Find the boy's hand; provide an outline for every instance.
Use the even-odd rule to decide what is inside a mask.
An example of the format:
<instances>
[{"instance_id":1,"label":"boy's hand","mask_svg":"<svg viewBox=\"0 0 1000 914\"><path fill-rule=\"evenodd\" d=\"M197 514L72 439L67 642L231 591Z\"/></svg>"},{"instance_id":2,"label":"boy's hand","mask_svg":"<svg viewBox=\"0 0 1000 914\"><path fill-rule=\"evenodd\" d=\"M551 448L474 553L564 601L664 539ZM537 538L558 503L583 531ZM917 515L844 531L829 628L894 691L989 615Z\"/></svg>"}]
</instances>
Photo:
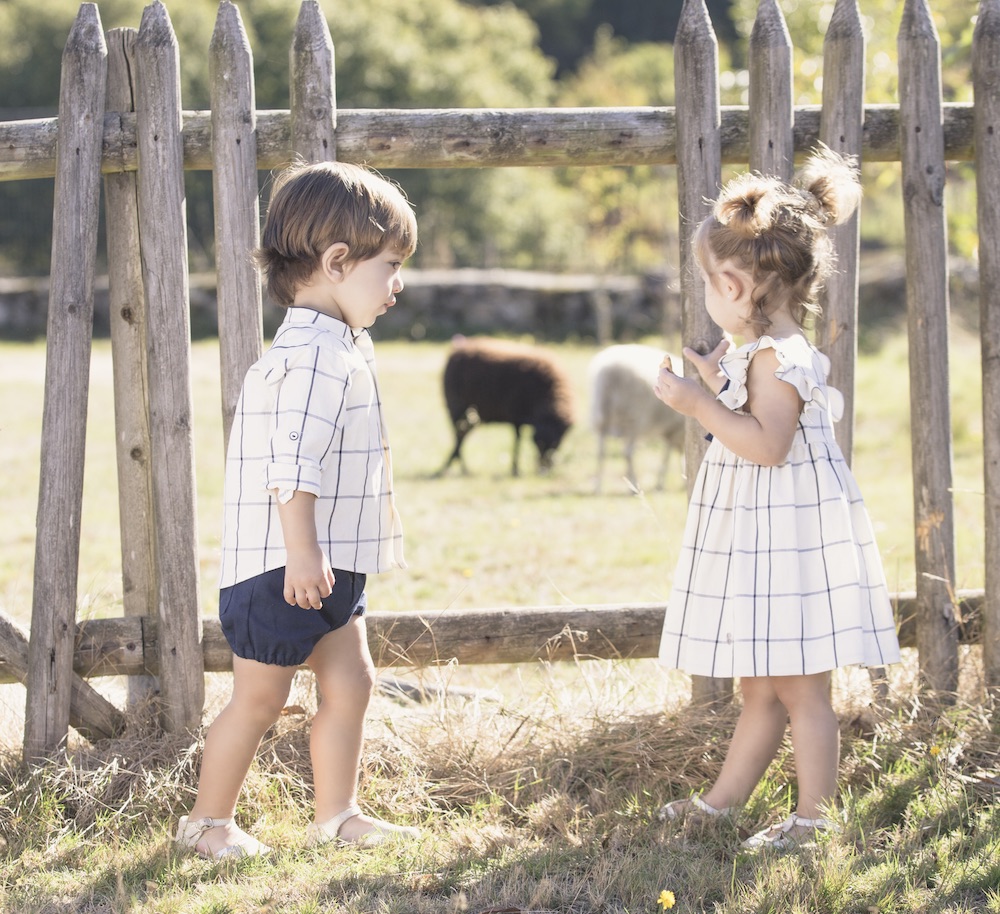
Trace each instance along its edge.
<instances>
[{"instance_id":1,"label":"boy's hand","mask_svg":"<svg viewBox=\"0 0 1000 914\"><path fill-rule=\"evenodd\" d=\"M286 548L286 563L283 596L290 605L306 609L322 609L322 598L330 595L335 578L327 557L318 545L315 523L315 496L296 490L287 502L277 501L277 508Z\"/></svg>"},{"instance_id":2,"label":"boy's hand","mask_svg":"<svg viewBox=\"0 0 1000 914\"><path fill-rule=\"evenodd\" d=\"M297 606L303 609L322 609L322 598L331 594L335 579L332 569L322 551L317 547L312 553L301 550L287 551L283 595L288 605Z\"/></svg>"}]
</instances>

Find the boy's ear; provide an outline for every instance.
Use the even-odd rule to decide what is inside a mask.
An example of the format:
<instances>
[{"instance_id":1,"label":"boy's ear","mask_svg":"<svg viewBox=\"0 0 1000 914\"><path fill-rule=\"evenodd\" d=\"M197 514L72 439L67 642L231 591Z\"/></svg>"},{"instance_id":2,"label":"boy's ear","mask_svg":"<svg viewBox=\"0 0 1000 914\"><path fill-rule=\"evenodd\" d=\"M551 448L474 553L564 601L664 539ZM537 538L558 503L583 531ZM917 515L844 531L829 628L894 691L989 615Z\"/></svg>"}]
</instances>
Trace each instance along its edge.
<instances>
[{"instance_id":1,"label":"boy's ear","mask_svg":"<svg viewBox=\"0 0 1000 914\"><path fill-rule=\"evenodd\" d=\"M347 256L349 252L349 246L343 242L335 242L324 251L320 258L320 268L329 280L336 282L343 278Z\"/></svg>"}]
</instances>

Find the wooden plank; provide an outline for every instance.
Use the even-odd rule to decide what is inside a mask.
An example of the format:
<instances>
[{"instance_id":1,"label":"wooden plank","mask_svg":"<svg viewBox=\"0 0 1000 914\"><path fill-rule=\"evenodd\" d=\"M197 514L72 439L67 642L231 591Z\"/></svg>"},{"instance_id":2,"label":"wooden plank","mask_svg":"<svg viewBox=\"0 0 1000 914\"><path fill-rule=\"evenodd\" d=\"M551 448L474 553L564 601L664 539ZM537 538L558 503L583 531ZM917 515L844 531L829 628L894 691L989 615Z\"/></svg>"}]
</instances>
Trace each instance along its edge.
<instances>
[{"instance_id":1,"label":"wooden plank","mask_svg":"<svg viewBox=\"0 0 1000 914\"><path fill-rule=\"evenodd\" d=\"M96 4L82 3L69 35L62 56L50 293L47 322L45 395L42 421L40 481L37 519L26 713L23 748L26 762L47 757L65 741L70 720L74 625L75 621L93 307L93 288L99 215L101 137L107 70L107 51Z\"/></svg>"},{"instance_id":2,"label":"wooden plank","mask_svg":"<svg viewBox=\"0 0 1000 914\"><path fill-rule=\"evenodd\" d=\"M418 667L451 662L466 664L501 663L530 663L538 660L569 661L580 659L649 659L657 656L665 606L664 602L583 606L516 607L428 612L371 613L368 619L368 643L379 668ZM77 624L74 660L76 672L84 678L158 672L158 623L152 616L87 620ZM968 590L955 594L961 618L957 633L962 645L982 642L984 592ZM231 672L233 656L217 619L205 619L203 644L205 672ZM909 649L917 645L917 598L915 592L892 595L901 644ZM4 641L0 637L0 683L17 682L16 663Z\"/></svg>"},{"instance_id":3,"label":"wooden plank","mask_svg":"<svg viewBox=\"0 0 1000 914\"><path fill-rule=\"evenodd\" d=\"M290 55L291 148L294 155L308 162L332 161L337 159L337 120L334 61L334 48L327 23L317 0L303 0L296 23Z\"/></svg>"},{"instance_id":4,"label":"wooden plank","mask_svg":"<svg viewBox=\"0 0 1000 914\"><path fill-rule=\"evenodd\" d=\"M337 155L342 161L367 163L378 169L548 166L629 165L677 164L677 150L674 107L634 107L626 108L492 109L340 109L337 113ZM0 122L0 181L54 176L57 118ZM894 104L865 105L862 153L866 162L900 161L899 110ZM286 164L293 154L289 110L257 111L258 169L274 169ZM102 169L105 173L138 168L134 115L105 114ZM974 110L971 103L948 103L943 106L945 153L947 160L970 161L973 157ZM721 162L742 165L749 161L749 109L744 106L724 106L721 110ZM188 111L183 112L185 169L212 170L210 112ZM821 131L821 106L795 107L794 148L799 159L814 147Z\"/></svg>"},{"instance_id":5,"label":"wooden plank","mask_svg":"<svg viewBox=\"0 0 1000 914\"><path fill-rule=\"evenodd\" d=\"M70 705L69 722L82 736L92 741L117 736L125 729L126 717L75 671L70 674ZM27 634L11 619L0 611L0 667L3 671L3 681L26 683L28 678L29 652L29 642Z\"/></svg>"},{"instance_id":6,"label":"wooden plank","mask_svg":"<svg viewBox=\"0 0 1000 914\"><path fill-rule=\"evenodd\" d=\"M155 612L157 590L154 541L150 422L147 406L148 382L146 339L147 318L140 263L137 177L134 171L105 175L105 193L109 294L109 315L113 361L116 446L124 615L141 616ZM128 111L134 110L134 48L136 37L135 29L117 29L107 32L108 60L107 110ZM150 675L142 674L128 678L128 706L135 707L149 700L159 685Z\"/></svg>"},{"instance_id":7,"label":"wooden plank","mask_svg":"<svg viewBox=\"0 0 1000 914\"><path fill-rule=\"evenodd\" d=\"M985 606L983 614L983 659L986 687L995 694L1000 692L1000 0L982 0L973 38L973 79L975 99L975 132L979 265L980 326L983 380L983 430L985 537Z\"/></svg>"},{"instance_id":8,"label":"wooden plank","mask_svg":"<svg viewBox=\"0 0 1000 914\"><path fill-rule=\"evenodd\" d=\"M259 246L259 207L256 163L257 157L256 117L252 53L238 8L229 0L222 0L209 48L210 75L213 118L212 122L218 325L222 388L223 442L227 446L233 417L246 372L263 351L263 323L261 281L250 254Z\"/></svg>"},{"instance_id":9,"label":"wooden plank","mask_svg":"<svg viewBox=\"0 0 1000 914\"><path fill-rule=\"evenodd\" d=\"M817 345L831 360L830 383L842 392L844 399L844 412L834 431L849 466L852 460L854 427L855 379L858 345L860 213L856 212L847 222L829 227L829 234L837 256L836 270L828 279L820 300L822 314L817 323ZM833 151L861 158L864 116L865 42L857 0L837 0L824 40L823 93L820 140Z\"/></svg>"},{"instance_id":10,"label":"wooden plank","mask_svg":"<svg viewBox=\"0 0 1000 914\"><path fill-rule=\"evenodd\" d=\"M177 41L164 4L155 1L144 9L136 42L137 81L138 193L143 281L148 310L147 343L155 521L161 722L168 732L192 731L200 725L204 699L192 426L193 403L190 376L190 327L179 63Z\"/></svg>"},{"instance_id":11,"label":"wooden plank","mask_svg":"<svg viewBox=\"0 0 1000 914\"><path fill-rule=\"evenodd\" d=\"M749 161L751 169L787 180L791 178L794 167L794 109L792 95L792 53L791 40L777 0L761 0L749 40L749 106L754 115L750 119L750 148Z\"/></svg>"},{"instance_id":12,"label":"wooden plank","mask_svg":"<svg viewBox=\"0 0 1000 914\"><path fill-rule=\"evenodd\" d=\"M721 116L718 81L718 45L704 0L684 0L674 46L675 78L675 96L678 100L677 119L679 227L682 324L684 344L701 353L711 352L722 338L722 332L706 312L703 285L700 281L690 246L697 225L711 212L711 201L718 195L721 178ZM685 461L689 499L696 475L707 448L703 428L690 416L685 422ZM732 700L732 680L728 678L695 677L692 683L692 702L699 704L713 704ZM685 376L698 377L697 371L689 360L685 362Z\"/></svg>"},{"instance_id":13,"label":"wooden plank","mask_svg":"<svg viewBox=\"0 0 1000 914\"><path fill-rule=\"evenodd\" d=\"M940 45L927 0L906 0L898 37L904 225L906 238L906 287L908 318L916 573L918 602L918 641L921 675L930 691L951 694L958 686L957 622L952 597L955 579L955 547L952 490L952 461L949 393L947 239L944 206L945 167L941 116Z\"/></svg>"}]
</instances>

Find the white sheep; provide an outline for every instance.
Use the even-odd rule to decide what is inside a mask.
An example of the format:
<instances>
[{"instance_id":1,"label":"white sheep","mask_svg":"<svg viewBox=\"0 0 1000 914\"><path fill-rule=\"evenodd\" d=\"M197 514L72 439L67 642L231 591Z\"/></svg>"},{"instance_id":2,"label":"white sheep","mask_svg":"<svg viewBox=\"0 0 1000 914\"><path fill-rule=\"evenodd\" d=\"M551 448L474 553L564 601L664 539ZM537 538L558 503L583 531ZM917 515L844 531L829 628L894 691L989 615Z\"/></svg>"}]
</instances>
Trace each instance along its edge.
<instances>
[{"instance_id":1,"label":"white sheep","mask_svg":"<svg viewBox=\"0 0 1000 914\"><path fill-rule=\"evenodd\" d=\"M683 416L660 401L652 391L665 352L652 346L637 344L622 344L608 347L597 354L590 363L591 424L598 437L598 453L595 492L601 492L606 438L610 436L623 439L627 470L627 479L638 489L633 460L635 445L640 438L659 437L664 440L664 454L657 480L657 487L663 489L671 450L679 451L683 461L685 421ZM670 357L676 371L682 370L682 360Z\"/></svg>"}]
</instances>

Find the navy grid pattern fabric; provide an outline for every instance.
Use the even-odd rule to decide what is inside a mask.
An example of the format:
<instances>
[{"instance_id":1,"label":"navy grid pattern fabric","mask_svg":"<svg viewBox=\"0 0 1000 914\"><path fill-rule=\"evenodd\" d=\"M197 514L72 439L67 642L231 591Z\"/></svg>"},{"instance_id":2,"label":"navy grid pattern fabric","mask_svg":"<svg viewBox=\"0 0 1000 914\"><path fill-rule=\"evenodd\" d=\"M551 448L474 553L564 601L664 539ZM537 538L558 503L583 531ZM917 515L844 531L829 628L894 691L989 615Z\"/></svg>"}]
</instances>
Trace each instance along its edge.
<instances>
[{"instance_id":1,"label":"navy grid pattern fabric","mask_svg":"<svg viewBox=\"0 0 1000 914\"><path fill-rule=\"evenodd\" d=\"M693 488L685 532L661 639L659 658L663 665L710 677L804 675L856 664L878 666L900 660L895 624L872 527L858 487L834 438L830 404L840 402L824 384L828 364L806 343L787 346L767 339L741 362L746 346L728 366L739 365L727 395L733 403L746 400L738 393L755 350L774 345L782 366L777 375L794 384L806 400L789 454L782 466L764 467L739 457L717 440L711 442Z\"/></svg>"},{"instance_id":2,"label":"navy grid pattern fabric","mask_svg":"<svg viewBox=\"0 0 1000 914\"><path fill-rule=\"evenodd\" d=\"M220 587L227 587L287 564L275 497L286 502L296 490L316 495L317 540L332 566L368 574L404 566L401 523L394 503L390 453L376 377L373 345L368 330L353 330L337 319L306 308L290 308L268 351L248 370L234 416L226 460Z\"/></svg>"}]
</instances>

